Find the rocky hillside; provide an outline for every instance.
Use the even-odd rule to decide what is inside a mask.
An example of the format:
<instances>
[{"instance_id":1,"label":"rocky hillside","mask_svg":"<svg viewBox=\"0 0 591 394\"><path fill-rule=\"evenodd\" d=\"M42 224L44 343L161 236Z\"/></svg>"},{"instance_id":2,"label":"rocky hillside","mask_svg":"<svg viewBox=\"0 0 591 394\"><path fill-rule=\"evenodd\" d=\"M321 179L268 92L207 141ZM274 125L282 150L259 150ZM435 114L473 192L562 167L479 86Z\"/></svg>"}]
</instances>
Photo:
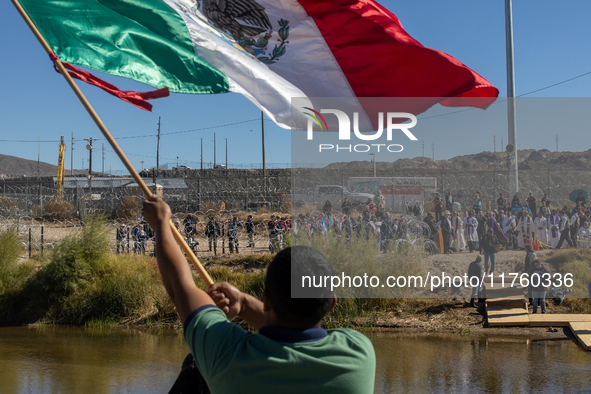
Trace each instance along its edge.
<instances>
[{"instance_id":1,"label":"rocky hillside","mask_svg":"<svg viewBox=\"0 0 591 394\"><path fill-rule=\"evenodd\" d=\"M38 163L37 161L33 160L24 159L12 156L0 154L0 179L5 178L12 178L26 175L30 177L40 177L57 176L57 166L43 162ZM74 170L74 174L82 174L87 172L81 170ZM69 175L69 170L65 173Z\"/></svg>"},{"instance_id":2,"label":"rocky hillside","mask_svg":"<svg viewBox=\"0 0 591 394\"><path fill-rule=\"evenodd\" d=\"M451 170L492 170L496 165L497 169L508 166L508 154L501 152L483 152L476 154L458 156L448 160L435 160L420 157L409 159L400 159L392 163L383 163L377 162L377 169L389 170L394 169ZM519 169L523 170L534 169L564 169L587 170L591 168L591 149L583 152L552 152L545 149L539 150L518 150ZM327 168L353 171L363 169L368 166L374 166L368 162L331 163Z\"/></svg>"},{"instance_id":3,"label":"rocky hillside","mask_svg":"<svg viewBox=\"0 0 591 394\"><path fill-rule=\"evenodd\" d=\"M499 152L483 152L476 154L458 156L448 160L433 160L427 157L422 157L399 159L393 163L377 162L377 171L406 170L419 169L425 171L432 170L463 171L468 170L472 171L508 168L508 154ZM564 169L581 170L589 170L591 166L591 149L583 152L552 152L546 149L538 150L529 149L518 151L519 170L543 170L547 169L556 170ZM24 159L6 155L0 155L0 178L17 177L24 175L33 176L55 176L57 172L57 166L41 162L38 169L37 161ZM159 170L157 176L161 178L190 177L198 177L214 173L226 176L258 176L263 172L259 170L249 170L226 169L222 170L191 170L185 171ZM330 164L326 169L350 172L369 171L373 169L373 164L368 161L357 161L355 162L343 162ZM278 170L267 170L267 175L282 174L287 170L280 169ZM152 177L151 171L145 170L142 175L146 177ZM86 170L74 170L75 174L86 174ZM65 175L70 175L68 170Z\"/></svg>"}]
</instances>

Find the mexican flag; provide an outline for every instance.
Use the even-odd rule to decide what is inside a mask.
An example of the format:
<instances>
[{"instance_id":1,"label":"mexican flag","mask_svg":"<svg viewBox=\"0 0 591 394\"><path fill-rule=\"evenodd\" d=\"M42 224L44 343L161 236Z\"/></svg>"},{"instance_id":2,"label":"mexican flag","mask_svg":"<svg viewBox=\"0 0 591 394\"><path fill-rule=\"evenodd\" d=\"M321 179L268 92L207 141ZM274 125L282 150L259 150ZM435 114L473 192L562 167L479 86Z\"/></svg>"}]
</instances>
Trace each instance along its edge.
<instances>
[{"instance_id":1,"label":"mexican flag","mask_svg":"<svg viewBox=\"0 0 591 394\"><path fill-rule=\"evenodd\" d=\"M438 102L450 106L473 106L485 108L498 97L498 90L482 77L449 55L423 46L407 34L396 16L374 1L245 0L18 0L60 61L131 79L176 93L208 94L234 92L242 94L258 106L278 125L288 129L292 123L291 98L337 97L346 98L379 97L401 97L418 98L406 111L419 114Z\"/></svg>"}]
</instances>

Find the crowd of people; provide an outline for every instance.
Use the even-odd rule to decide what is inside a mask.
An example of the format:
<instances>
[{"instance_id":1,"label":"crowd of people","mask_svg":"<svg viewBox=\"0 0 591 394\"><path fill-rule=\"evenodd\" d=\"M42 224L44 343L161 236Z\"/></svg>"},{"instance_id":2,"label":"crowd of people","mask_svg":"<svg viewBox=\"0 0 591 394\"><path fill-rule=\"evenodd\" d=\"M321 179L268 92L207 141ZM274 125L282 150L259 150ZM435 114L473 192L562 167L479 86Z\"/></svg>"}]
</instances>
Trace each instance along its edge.
<instances>
[{"instance_id":1,"label":"crowd of people","mask_svg":"<svg viewBox=\"0 0 591 394\"><path fill-rule=\"evenodd\" d=\"M215 216L210 216L208 222L206 223L203 235L206 237L209 252L213 251L217 253L217 248L221 246L222 251L225 252L226 240L229 253L239 253L240 239L241 233L246 232L247 240L247 248L255 248L255 237L258 235L256 226L252 215L248 215L247 221L241 221L236 217L220 222L216 220ZM275 253L285 247L285 234L290 232L292 227L290 218L271 215L270 220L262 222L266 229L269 242L269 249L271 253ZM195 239L197 232L197 219L189 212L183 223L184 231L186 236L185 240L191 245L199 245Z\"/></svg>"},{"instance_id":2,"label":"crowd of people","mask_svg":"<svg viewBox=\"0 0 591 394\"><path fill-rule=\"evenodd\" d=\"M537 256L534 250L568 247L578 247L589 248L591 244L591 211L582 192L574 199L574 207L565 205L560 209L554 209L546 193L538 202L530 191L524 205L516 194L510 203L502 193L496 201L497 209L483 213L482 208L482 196L480 192L474 193L472 210L464 212L461 218L453 207L453 198L450 191L445 201L451 201L453 211L445 210L437 224L440 229L445 253L451 253L468 249L471 252L477 250L484 254L484 270L481 264L482 256L478 255L468 268L468 276L478 278L495 272L496 252L504 248L516 250L520 249L526 252L523 274L527 274L529 281L527 296L535 314L540 307L542 315L546 313L546 288L540 278L549 272ZM436 195L433 201L436 213L443 208L443 200L440 195ZM473 286L470 305L476 307L475 300L482 289L478 286ZM429 213L425 221L433 220L433 214Z\"/></svg>"},{"instance_id":3,"label":"crowd of people","mask_svg":"<svg viewBox=\"0 0 591 394\"><path fill-rule=\"evenodd\" d=\"M117 253L126 253L131 252L139 254L145 254L148 248L148 242L155 243L155 235L149 224L144 219L142 214L131 230L124 224L120 224L116 231L116 243Z\"/></svg>"},{"instance_id":4,"label":"crowd of people","mask_svg":"<svg viewBox=\"0 0 591 394\"><path fill-rule=\"evenodd\" d=\"M422 204L418 201L407 205L405 214L397 217L386 211L386 202L382 192L378 191L374 198L369 198L361 211L355 211L347 198L342 202L340 213L335 213L330 201L326 201L321 214L316 215L310 214L299 214L293 222L293 233L297 235L303 233L309 238L320 237L325 237L329 234L335 234L338 246L344 241L348 247L353 240L362 238L366 240L376 239L376 247L378 251L387 252L394 241L419 236L432 240L438 232L434 222L427 223L421 222L424 211Z\"/></svg>"},{"instance_id":5,"label":"crowd of people","mask_svg":"<svg viewBox=\"0 0 591 394\"><path fill-rule=\"evenodd\" d=\"M420 236L442 246L441 253L470 252L477 251L484 255L486 270L494 271L496 252L503 249L524 249L529 244L535 249L574 247L591 247L591 210L581 192L572 207L554 208L546 193L538 202L531 192L523 204L517 195L509 202L502 193L496 201L497 209L486 211L482 210L483 196L478 190L472 197L472 210L460 210L451 191L443 197L437 192L433 199L434 210L425 215L422 202L407 203L405 215L396 217L386 210L386 200L379 190L374 198L369 198L362 209L354 208L346 197L337 213L330 201L326 201L320 214L301 214L293 218L273 215L259 225L267 232L261 239L268 238L268 250L274 253L284 248L286 235L290 233L306 235L310 238L317 236L325 237L330 233L336 235L338 244L344 241L348 246L355 237L363 237L367 240L374 236L377 240L377 250L386 252L393 241L408 238L409 235ZM221 241L224 252L226 244L230 253L239 253L239 240L246 232L247 248L255 248L255 237L259 235L251 214L246 221L240 221L236 217L220 222L212 215L205 226L204 233L209 251L213 251ZM116 230L117 252L146 253L148 242L154 242L154 233L142 216L130 230L123 224ZM198 220L193 214L189 212L182 223L176 222L177 228L185 233L187 244L197 252Z\"/></svg>"},{"instance_id":6,"label":"crowd of people","mask_svg":"<svg viewBox=\"0 0 591 394\"><path fill-rule=\"evenodd\" d=\"M546 193L538 202L531 192L524 205L516 194L510 202L501 193L496 202L497 208L486 212L482 211L482 195L479 191L474 194L472 210L460 212L453 210L453 197L450 191L445 200L446 207L452 207L441 214L444 201L438 193L434 198L435 214L429 213L424 221L435 220L442 231L444 253L449 253L466 250L473 251L478 249L481 253L486 246L483 239L491 229L497 241L498 248L524 249L527 244L536 249L571 247L591 247L591 212L582 193L578 195L573 207L564 206L560 210L551 206L551 202Z\"/></svg>"}]
</instances>

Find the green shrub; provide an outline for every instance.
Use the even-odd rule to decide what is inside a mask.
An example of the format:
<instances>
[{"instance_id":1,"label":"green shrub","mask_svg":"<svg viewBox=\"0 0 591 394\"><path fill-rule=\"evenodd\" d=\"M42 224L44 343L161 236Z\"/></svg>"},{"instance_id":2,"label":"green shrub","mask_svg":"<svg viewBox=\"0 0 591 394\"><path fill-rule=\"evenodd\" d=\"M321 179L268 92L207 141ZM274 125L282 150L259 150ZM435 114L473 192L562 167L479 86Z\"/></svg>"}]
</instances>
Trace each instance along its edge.
<instances>
[{"instance_id":1,"label":"green shrub","mask_svg":"<svg viewBox=\"0 0 591 394\"><path fill-rule=\"evenodd\" d=\"M15 227L12 227L4 232L0 232L0 295L9 288L14 279L18 260L22 247Z\"/></svg>"},{"instance_id":2,"label":"green shrub","mask_svg":"<svg viewBox=\"0 0 591 394\"><path fill-rule=\"evenodd\" d=\"M105 223L99 218L89 218L79 235L67 237L57 244L50 256L50 263L41 270L36 278L40 287L45 291L50 302L59 302L66 297L89 284L94 270L98 269L109 250L107 229Z\"/></svg>"}]
</instances>

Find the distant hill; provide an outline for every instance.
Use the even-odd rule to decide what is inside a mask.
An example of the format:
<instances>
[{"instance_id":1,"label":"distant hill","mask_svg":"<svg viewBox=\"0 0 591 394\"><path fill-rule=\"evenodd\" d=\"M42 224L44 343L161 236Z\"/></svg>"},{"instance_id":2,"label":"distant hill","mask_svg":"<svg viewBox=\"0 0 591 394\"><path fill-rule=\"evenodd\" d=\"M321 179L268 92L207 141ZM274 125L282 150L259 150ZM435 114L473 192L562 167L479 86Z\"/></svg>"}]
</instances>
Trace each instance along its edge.
<instances>
[{"instance_id":1,"label":"distant hill","mask_svg":"<svg viewBox=\"0 0 591 394\"><path fill-rule=\"evenodd\" d=\"M433 160L428 157L420 157L399 159L391 163L377 161L376 166L378 171L403 170L412 170L416 169L427 170L486 170L508 168L508 154L503 152L480 152L482 153L459 156L446 160ZM518 151L519 170L563 169L582 170L591 170L591 149L583 152L552 152L546 149L538 150L529 149ZM23 175L44 177L57 175L57 166L43 162L39 163L39 171L37 161L24 159L12 156L0 154L0 178L18 177ZM355 161L353 162L343 162L331 164L324 168L350 172L369 170L373 169L373 164L368 161ZM157 177L199 177L200 170L177 171L167 170L160 170ZM256 173L261 170L244 170L228 169L223 171L224 175L240 176L249 172ZM85 175L88 170L74 170L75 175ZM151 171L145 170L144 176L151 177ZM66 168L66 175L71 174Z\"/></svg>"},{"instance_id":2,"label":"distant hill","mask_svg":"<svg viewBox=\"0 0 591 394\"><path fill-rule=\"evenodd\" d=\"M39 177L57 176L57 166L43 162L38 162L34 160L29 160L7 155L0 154L0 178L8 178L17 177L25 175L32 177L41 176ZM87 172L84 170L74 170L74 174L83 174ZM66 170L66 175L69 175L69 170Z\"/></svg>"},{"instance_id":3,"label":"distant hill","mask_svg":"<svg viewBox=\"0 0 591 394\"><path fill-rule=\"evenodd\" d=\"M433 160L428 157L420 157L399 159L392 163L376 162L377 170L399 169L444 170L490 170L496 168L508 168L508 154L503 152L487 152L454 157L448 160ZM530 149L518 151L519 170L538 169L562 169L585 170L591 169L591 149L583 152L552 152L546 149L539 150ZM331 164L325 168L343 170L358 170L370 168L373 164L366 161L362 162L344 162Z\"/></svg>"}]
</instances>

